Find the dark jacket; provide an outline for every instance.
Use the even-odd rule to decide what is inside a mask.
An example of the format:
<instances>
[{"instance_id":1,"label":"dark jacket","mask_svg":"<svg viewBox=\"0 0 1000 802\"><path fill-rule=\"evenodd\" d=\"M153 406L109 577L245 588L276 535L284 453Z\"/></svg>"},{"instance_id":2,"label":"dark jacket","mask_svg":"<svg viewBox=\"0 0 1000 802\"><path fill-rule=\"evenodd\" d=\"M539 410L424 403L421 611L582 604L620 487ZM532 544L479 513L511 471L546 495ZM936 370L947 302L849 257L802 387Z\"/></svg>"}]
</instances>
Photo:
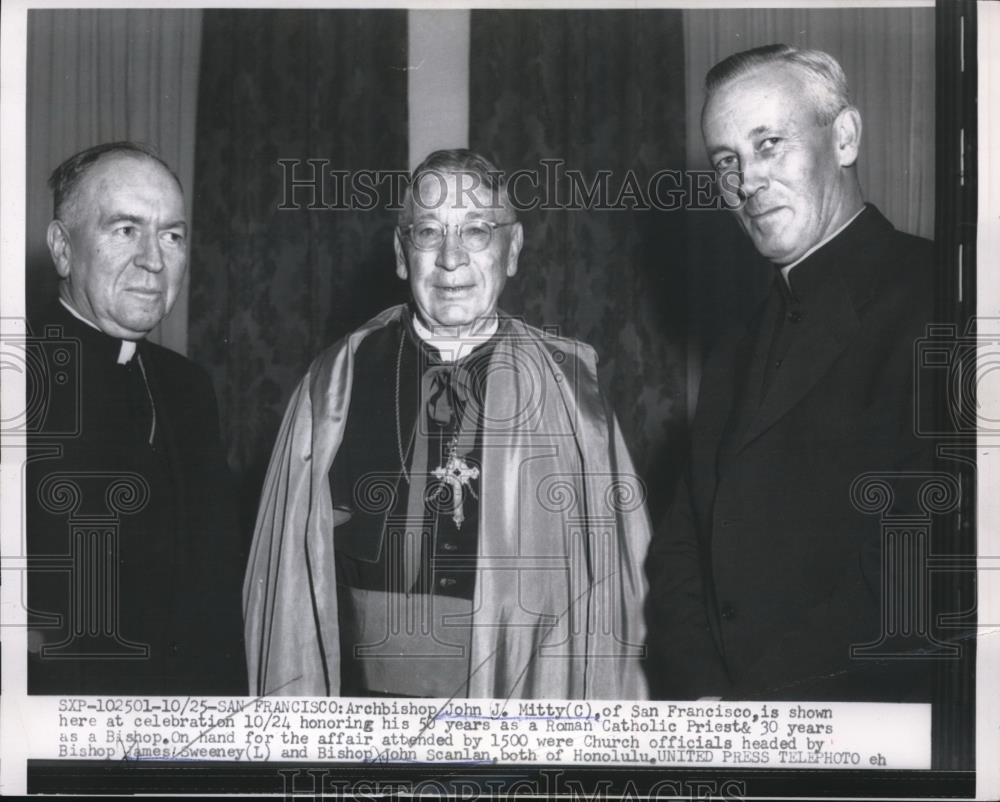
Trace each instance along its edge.
<instances>
[{"instance_id":1,"label":"dark jacket","mask_svg":"<svg viewBox=\"0 0 1000 802\"><path fill-rule=\"evenodd\" d=\"M870 205L843 232L790 271L790 292L779 274L769 298L751 324L720 344L706 363L693 425L689 470L677 489L673 506L657 532L649 557L651 681L659 697L718 695L733 698L879 700L920 699L926 697L926 660L852 660L849 647L879 640L882 611L882 530L879 515L861 510L851 484L865 472L928 469L931 447L914 435L914 346L933 317L932 243L899 232Z\"/></svg>"},{"instance_id":2,"label":"dark jacket","mask_svg":"<svg viewBox=\"0 0 1000 802\"><path fill-rule=\"evenodd\" d=\"M36 401L31 414L26 491L27 515L29 651L28 687L30 693L93 694L246 694L242 640L241 583L245 559L236 523L233 489L220 438L215 396L208 375L187 358L143 340L128 366L116 364L121 342L75 319L61 304L54 304L31 318L29 351L39 369L28 374L28 397Z\"/></svg>"}]
</instances>

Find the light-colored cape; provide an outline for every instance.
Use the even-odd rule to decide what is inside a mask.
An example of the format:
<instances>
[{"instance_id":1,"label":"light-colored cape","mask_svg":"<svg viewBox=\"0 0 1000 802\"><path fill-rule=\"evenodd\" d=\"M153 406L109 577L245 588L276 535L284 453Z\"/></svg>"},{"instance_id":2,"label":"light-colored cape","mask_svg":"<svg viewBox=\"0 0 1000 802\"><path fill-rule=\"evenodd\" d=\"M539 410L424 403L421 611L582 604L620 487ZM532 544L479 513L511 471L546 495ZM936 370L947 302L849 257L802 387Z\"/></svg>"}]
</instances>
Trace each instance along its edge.
<instances>
[{"instance_id":1,"label":"light-colored cape","mask_svg":"<svg viewBox=\"0 0 1000 802\"><path fill-rule=\"evenodd\" d=\"M472 625L469 697L643 699L648 695L640 662L645 638L643 612L646 584L642 568L651 534L644 493L612 414L608 413L598 386L595 355L591 347L538 330L510 317L491 359L483 416L483 445L476 595ZM281 425L265 481L244 587L245 634L251 692L262 695L339 695L340 655L332 505L328 474L342 439L348 413L357 346L368 334L401 318L402 306L384 312L318 356L293 395ZM362 365L358 369L392 371L392 365Z\"/></svg>"}]
</instances>

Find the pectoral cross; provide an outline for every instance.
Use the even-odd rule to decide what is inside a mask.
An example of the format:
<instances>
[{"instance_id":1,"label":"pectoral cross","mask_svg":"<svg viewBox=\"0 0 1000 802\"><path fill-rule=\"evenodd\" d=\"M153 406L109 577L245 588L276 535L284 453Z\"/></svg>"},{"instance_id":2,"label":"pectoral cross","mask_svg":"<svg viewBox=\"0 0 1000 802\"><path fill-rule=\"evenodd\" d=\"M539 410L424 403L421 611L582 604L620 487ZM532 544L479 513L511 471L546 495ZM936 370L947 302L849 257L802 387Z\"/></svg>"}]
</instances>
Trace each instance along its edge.
<instances>
[{"instance_id":1,"label":"pectoral cross","mask_svg":"<svg viewBox=\"0 0 1000 802\"><path fill-rule=\"evenodd\" d=\"M478 498L471 484L471 480L478 479L480 474L479 468L468 465L464 459L457 454L454 442L450 449L448 458L444 466L436 468L432 472L434 477L451 487L453 498L453 512L452 517L457 529L460 528L465 519L463 510L464 490L467 487L474 498Z\"/></svg>"}]
</instances>

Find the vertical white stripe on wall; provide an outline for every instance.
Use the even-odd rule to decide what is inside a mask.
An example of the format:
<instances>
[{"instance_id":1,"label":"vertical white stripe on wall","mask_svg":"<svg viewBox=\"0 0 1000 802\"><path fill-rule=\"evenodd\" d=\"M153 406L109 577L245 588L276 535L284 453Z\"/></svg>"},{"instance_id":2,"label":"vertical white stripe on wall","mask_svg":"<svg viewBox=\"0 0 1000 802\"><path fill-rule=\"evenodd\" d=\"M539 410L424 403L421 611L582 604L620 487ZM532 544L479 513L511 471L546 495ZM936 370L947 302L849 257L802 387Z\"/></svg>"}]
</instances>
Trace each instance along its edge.
<instances>
[{"instance_id":1,"label":"vertical white stripe on wall","mask_svg":"<svg viewBox=\"0 0 1000 802\"><path fill-rule=\"evenodd\" d=\"M468 147L469 125L469 82L470 10L413 10L408 11L408 94L409 116L409 166L411 170L431 151L442 148Z\"/></svg>"}]
</instances>

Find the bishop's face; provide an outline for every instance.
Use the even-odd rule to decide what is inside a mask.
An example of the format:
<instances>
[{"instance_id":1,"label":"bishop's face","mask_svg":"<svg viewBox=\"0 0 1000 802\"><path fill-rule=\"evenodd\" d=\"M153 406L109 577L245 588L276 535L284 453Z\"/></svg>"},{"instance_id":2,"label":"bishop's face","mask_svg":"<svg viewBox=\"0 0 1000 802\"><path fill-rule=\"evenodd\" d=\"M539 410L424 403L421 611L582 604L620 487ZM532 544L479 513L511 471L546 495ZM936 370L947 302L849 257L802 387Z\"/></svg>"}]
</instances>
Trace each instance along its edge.
<instances>
[{"instance_id":1,"label":"bishop's face","mask_svg":"<svg viewBox=\"0 0 1000 802\"><path fill-rule=\"evenodd\" d=\"M101 157L81 179L64 219L50 223L50 248L62 281L61 294L78 312L109 335L124 339L140 339L156 326L170 310L177 297L187 267L187 229L183 198L175 178L157 161L141 155L115 153Z\"/></svg>"},{"instance_id":2,"label":"bishop's face","mask_svg":"<svg viewBox=\"0 0 1000 802\"><path fill-rule=\"evenodd\" d=\"M416 308L422 322L431 330L450 329L468 330L479 320L495 315L499 297L507 279L515 275L523 237L522 227L486 187L473 187L470 174L430 173L424 175L413 190L409 231L397 230L395 243L398 277L408 281ZM439 244L429 250L418 246L419 242L434 241L434 231L441 226L444 235ZM466 228L465 242L462 236L463 224ZM485 247L477 249L487 239Z\"/></svg>"},{"instance_id":3,"label":"bishop's face","mask_svg":"<svg viewBox=\"0 0 1000 802\"><path fill-rule=\"evenodd\" d=\"M857 210L850 189L853 178L845 173L857 157L857 141L844 138L851 133L840 116L829 124L821 125L802 70L789 65L768 65L732 80L718 88L707 101L702 117L702 127L709 158L726 193L737 192L739 204L734 213L760 254L777 265L791 264L830 235ZM853 110L840 113L857 114Z\"/></svg>"}]
</instances>

